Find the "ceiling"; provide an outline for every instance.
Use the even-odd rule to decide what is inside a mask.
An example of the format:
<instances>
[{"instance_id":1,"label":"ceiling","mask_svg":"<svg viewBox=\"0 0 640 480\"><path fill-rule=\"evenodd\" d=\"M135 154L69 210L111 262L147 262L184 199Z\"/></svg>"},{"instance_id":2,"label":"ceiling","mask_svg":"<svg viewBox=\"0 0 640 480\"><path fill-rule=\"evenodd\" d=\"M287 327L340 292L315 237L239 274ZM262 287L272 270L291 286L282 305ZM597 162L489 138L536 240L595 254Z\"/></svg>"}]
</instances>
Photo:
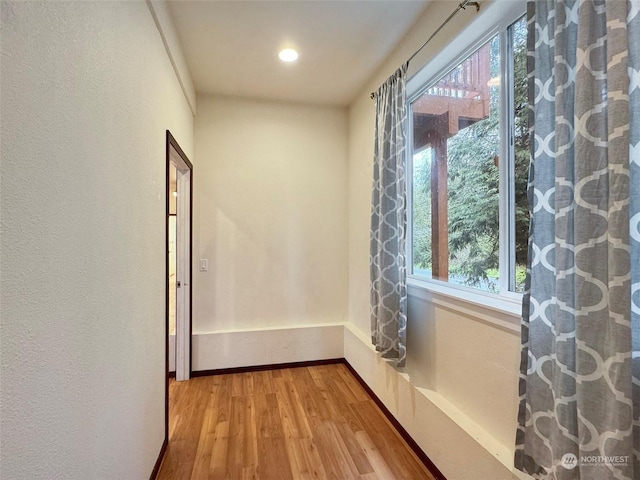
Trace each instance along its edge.
<instances>
[{"instance_id":1,"label":"ceiling","mask_svg":"<svg viewBox=\"0 0 640 480\"><path fill-rule=\"evenodd\" d=\"M172 0L168 3L197 92L330 105L348 105L426 7L428 0L367 0L333 0L245 1L241 0L215 1ZM287 64L279 60L277 52L286 47L294 47L300 54L297 62Z\"/></svg>"}]
</instances>

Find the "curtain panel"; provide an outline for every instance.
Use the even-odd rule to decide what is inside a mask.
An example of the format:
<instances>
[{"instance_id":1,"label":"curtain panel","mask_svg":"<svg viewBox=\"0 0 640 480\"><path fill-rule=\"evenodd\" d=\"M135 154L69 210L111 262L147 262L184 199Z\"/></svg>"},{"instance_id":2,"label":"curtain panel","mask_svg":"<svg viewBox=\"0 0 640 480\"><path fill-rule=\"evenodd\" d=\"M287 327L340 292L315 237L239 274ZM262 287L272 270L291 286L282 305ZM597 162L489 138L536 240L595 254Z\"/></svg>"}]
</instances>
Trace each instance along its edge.
<instances>
[{"instance_id":1,"label":"curtain panel","mask_svg":"<svg viewBox=\"0 0 640 480\"><path fill-rule=\"evenodd\" d=\"M527 289L523 305L520 403L515 460L516 468L539 479L576 480L640 479L640 26L640 0L587 1L530 1L529 5L529 84L533 142L529 189L531 219Z\"/></svg>"},{"instance_id":2,"label":"curtain panel","mask_svg":"<svg viewBox=\"0 0 640 480\"><path fill-rule=\"evenodd\" d=\"M405 83L408 64L404 64L376 91L376 118L370 240L371 322L372 343L384 358L396 359L396 366L404 366L406 355L407 294L406 289L406 186L405 153L406 139L405 126L407 113Z\"/></svg>"}]
</instances>

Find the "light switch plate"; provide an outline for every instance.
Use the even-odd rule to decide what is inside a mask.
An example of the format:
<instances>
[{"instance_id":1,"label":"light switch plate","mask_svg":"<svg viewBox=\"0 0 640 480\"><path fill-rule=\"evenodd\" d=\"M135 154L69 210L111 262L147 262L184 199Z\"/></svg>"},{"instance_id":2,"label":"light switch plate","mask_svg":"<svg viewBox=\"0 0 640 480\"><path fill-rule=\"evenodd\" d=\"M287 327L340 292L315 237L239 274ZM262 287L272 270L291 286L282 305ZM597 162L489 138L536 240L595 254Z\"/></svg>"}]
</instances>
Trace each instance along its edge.
<instances>
[{"instance_id":1,"label":"light switch plate","mask_svg":"<svg viewBox=\"0 0 640 480\"><path fill-rule=\"evenodd\" d=\"M200 271L204 272L208 271L208 259L200 259Z\"/></svg>"}]
</instances>

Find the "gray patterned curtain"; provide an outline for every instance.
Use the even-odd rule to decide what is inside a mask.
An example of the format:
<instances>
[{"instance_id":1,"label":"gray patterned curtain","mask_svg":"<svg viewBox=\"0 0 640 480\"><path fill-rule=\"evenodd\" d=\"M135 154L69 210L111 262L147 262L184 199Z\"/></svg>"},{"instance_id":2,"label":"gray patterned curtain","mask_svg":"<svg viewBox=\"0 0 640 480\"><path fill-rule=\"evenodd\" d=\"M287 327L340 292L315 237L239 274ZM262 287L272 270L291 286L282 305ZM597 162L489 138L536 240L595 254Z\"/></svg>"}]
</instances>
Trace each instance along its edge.
<instances>
[{"instance_id":1,"label":"gray patterned curtain","mask_svg":"<svg viewBox=\"0 0 640 480\"><path fill-rule=\"evenodd\" d=\"M640 479L640 23L640 0L568 1L538 1L529 3L529 70L530 102L533 107L532 156L529 190L531 216L528 287L523 309L519 426L517 431L515 467L538 479L577 480Z\"/></svg>"},{"instance_id":2,"label":"gray patterned curtain","mask_svg":"<svg viewBox=\"0 0 640 480\"><path fill-rule=\"evenodd\" d=\"M396 366L404 366L406 354L406 306L407 302L405 253L406 235L406 190L405 153L406 135L404 129L407 109L406 104L405 79L408 64L404 64L376 91L376 121L374 155L374 174L372 200L370 243L371 319L372 342L384 358L396 359Z\"/></svg>"}]
</instances>

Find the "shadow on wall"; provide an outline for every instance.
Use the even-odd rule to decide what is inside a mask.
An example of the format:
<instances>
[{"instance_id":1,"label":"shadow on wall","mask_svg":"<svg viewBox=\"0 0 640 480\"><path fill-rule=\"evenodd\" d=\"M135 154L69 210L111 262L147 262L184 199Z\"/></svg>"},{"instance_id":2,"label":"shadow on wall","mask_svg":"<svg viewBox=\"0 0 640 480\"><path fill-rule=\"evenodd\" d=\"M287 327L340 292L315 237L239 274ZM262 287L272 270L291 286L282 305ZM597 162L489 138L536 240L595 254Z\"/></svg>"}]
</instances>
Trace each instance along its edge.
<instances>
[{"instance_id":1,"label":"shadow on wall","mask_svg":"<svg viewBox=\"0 0 640 480\"><path fill-rule=\"evenodd\" d=\"M437 391L436 365L437 357L436 326L435 322L436 314L434 305L426 300L418 297L408 296L407 325L407 358L405 370L410 376L412 384L418 387Z\"/></svg>"}]
</instances>

